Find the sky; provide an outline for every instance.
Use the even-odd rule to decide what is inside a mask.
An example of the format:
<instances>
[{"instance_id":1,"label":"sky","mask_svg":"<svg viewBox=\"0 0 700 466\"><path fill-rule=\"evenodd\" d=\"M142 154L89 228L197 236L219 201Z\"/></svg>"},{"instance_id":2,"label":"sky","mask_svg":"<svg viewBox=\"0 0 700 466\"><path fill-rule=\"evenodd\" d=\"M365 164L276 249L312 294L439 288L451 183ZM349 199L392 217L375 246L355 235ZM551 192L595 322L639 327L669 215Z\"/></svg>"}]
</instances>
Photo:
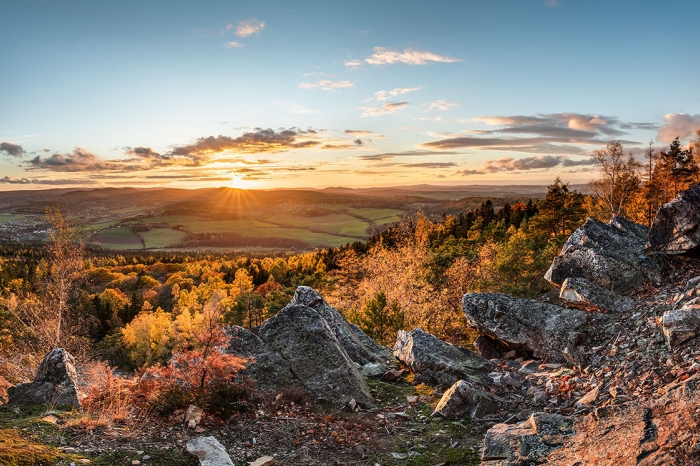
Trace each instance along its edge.
<instances>
[{"instance_id":1,"label":"sky","mask_svg":"<svg viewBox=\"0 0 700 466\"><path fill-rule=\"evenodd\" d=\"M598 174L591 153L615 139L639 158L650 142L661 150L677 136L688 142L700 127L700 3L696 0L525 0L383 1L91 0L1 0L0 64L0 190L70 187L134 186L269 188L288 187L361 187L424 184L548 184L557 176L570 183L586 183Z\"/></svg>"}]
</instances>

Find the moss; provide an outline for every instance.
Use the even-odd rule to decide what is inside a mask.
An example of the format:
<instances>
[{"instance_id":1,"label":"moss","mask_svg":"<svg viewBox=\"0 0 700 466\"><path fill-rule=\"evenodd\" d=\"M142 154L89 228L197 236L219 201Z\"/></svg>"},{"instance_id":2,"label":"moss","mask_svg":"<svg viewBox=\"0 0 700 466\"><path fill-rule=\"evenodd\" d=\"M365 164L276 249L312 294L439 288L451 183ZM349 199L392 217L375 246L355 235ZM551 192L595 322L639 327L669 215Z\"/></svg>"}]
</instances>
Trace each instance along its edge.
<instances>
[{"instance_id":1,"label":"moss","mask_svg":"<svg viewBox=\"0 0 700 466\"><path fill-rule=\"evenodd\" d=\"M132 451L118 451L102 454L100 456L92 458L91 465L103 466L122 465L126 465L131 464L131 461L137 459L150 466L194 466L200 464L197 460L183 451L178 449L173 449L163 450L146 448L143 455L148 455L150 458L146 461L142 460L143 456L138 456Z\"/></svg>"},{"instance_id":2,"label":"moss","mask_svg":"<svg viewBox=\"0 0 700 466\"><path fill-rule=\"evenodd\" d=\"M0 464L7 466L22 466L47 465L54 464L61 456L59 451L51 447L21 437L18 431L11 429L0 429Z\"/></svg>"}]
</instances>

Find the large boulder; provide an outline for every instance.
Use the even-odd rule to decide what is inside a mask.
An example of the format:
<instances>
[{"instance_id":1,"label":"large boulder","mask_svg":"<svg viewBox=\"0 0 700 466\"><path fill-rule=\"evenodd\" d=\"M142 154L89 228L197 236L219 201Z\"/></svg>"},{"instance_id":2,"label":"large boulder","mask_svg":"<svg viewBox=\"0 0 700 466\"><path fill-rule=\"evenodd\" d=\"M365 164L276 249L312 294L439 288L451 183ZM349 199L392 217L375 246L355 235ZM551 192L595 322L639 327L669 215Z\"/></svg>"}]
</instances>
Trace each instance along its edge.
<instances>
[{"instance_id":1,"label":"large boulder","mask_svg":"<svg viewBox=\"0 0 700 466\"><path fill-rule=\"evenodd\" d=\"M565 308L551 304L529 299L516 298L501 294L481 293L468 293L463 296L462 307L467 319L472 327L508 348L515 350L528 356L560 362L581 362L576 349L586 338L590 330L596 326L604 317L600 314Z\"/></svg>"},{"instance_id":2,"label":"large boulder","mask_svg":"<svg viewBox=\"0 0 700 466\"><path fill-rule=\"evenodd\" d=\"M648 235L648 243L645 249L646 253L651 255L658 254L668 254L672 255L697 251L700 244L700 185L696 184L689 189L680 193L679 197L665 204L660 208L655 217Z\"/></svg>"},{"instance_id":3,"label":"large boulder","mask_svg":"<svg viewBox=\"0 0 700 466\"><path fill-rule=\"evenodd\" d=\"M501 399L464 380L459 380L443 394L433 413L448 419L455 419L467 414L472 418L477 418L498 411L499 407L498 403Z\"/></svg>"},{"instance_id":4,"label":"large boulder","mask_svg":"<svg viewBox=\"0 0 700 466\"><path fill-rule=\"evenodd\" d=\"M616 312L621 312L628 311L634 308L635 302L630 298L602 288L594 284L583 278L577 277L570 277L565 279L561 287L559 298L571 304L588 308L592 307L600 310Z\"/></svg>"},{"instance_id":5,"label":"large boulder","mask_svg":"<svg viewBox=\"0 0 700 466\"><path fill-rule=\"evenodd\" d=\"M443 385L451 385L460 379L479 384L488 384L490 380L487 374L497 368L494 364L475 353L466 349L457 347L445 342L419 328L409 332L399 330L393 354L410 369L416 376L416 381L434 382Z\"/></svg>"},{"instance_id":6,"label":"large boulder","mask_svg":"<svg viewBox=\"0 0 700 466\"><path fill-rule=\"evenodd\" d=\"M657 261L644 255L643 251L647 241L648 228L620 217L615 217L608 224L590 218L572 234L564 245L561 254L555 257L544 278L559 288L567 278L582 278L604 289L623 294L641 285L647 280L657 284L661 282L661 271Z\"/></svg>"},{"instance_id":7,"label":"large boulder","mask_svg":"<svg viewBox=\"0 0 700 466\"><path fill-rule=\"evenodd\" d=\"M293 301L276 315L263 323L255 333L240 327L228 328L229 341L228 352L248 357L250 361L243 374L255 380L260 388L266 391L278 391L284 388L294 386L304 389L310 397L320 401L345 404L353 399L362 406L372 406L372 399L366 381L356 366L385 365L390 354L388 347L384 349L358 329L353 328L336 310L331 307L311 288L299 287Z\"/></svg>"},{"instance_id":8,"label":"large boulder","mask_svg":"<svg viewBox=\"0 0 700 466\"><path fill-rule=\"evenodd\" d=\"M9 404L33 406L31 405L70 405L80 408L77 390L77 375L74 357L62 348L55 348L45 355L38 368L33 382L22 384L8 388Z\"/></svg>"}]
</instances>

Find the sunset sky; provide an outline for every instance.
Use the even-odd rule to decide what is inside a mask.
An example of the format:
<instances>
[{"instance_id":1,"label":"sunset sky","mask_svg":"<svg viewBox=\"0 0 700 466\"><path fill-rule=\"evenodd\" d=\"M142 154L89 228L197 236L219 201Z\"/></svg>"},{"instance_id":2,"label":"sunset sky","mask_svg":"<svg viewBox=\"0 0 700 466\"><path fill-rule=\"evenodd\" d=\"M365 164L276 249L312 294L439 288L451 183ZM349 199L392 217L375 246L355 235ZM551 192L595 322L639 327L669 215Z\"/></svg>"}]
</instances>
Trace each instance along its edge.
<instances>
[{"instance_id":1,"label":"sunset sky","mask_svg":"<svg viewBox=\"0 0 700 466\"><path fill-rule=\"evenodd\" d=\"M197 187L220 186L253 188L402 185L415 184L547 184L557 175L573 183L587 182L596 175L590 152L615 139L637 154L650 144L664 148L676 135L687 141L700 126L700 1L585 0L309 1L2 0L0 41L0 190L77 186Z\"/></svg>"}]
</instances>

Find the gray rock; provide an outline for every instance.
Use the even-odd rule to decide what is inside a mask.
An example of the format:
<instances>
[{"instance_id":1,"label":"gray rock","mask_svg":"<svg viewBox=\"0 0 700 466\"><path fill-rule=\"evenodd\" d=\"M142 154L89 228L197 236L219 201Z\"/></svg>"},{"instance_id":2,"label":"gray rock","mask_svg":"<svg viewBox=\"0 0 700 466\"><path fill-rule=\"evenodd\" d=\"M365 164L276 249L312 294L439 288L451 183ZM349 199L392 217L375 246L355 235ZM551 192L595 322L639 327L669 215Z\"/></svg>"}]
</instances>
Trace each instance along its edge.
<instances>
[{"instance_id":1,"label":"gray rock","mask_svg":"<svg viewBox=\"0 0 700 466\"><path fill-rule=\"evenodd\" d=\"M428 381L443 385L451 385L460 379L474 383L487 384L489 380L487 374L496 367L493 363L471 351L451 345L418 328L409 333L402 330L398 331L397 339L394 349L394 355L407 366L417 377L417 381Z\"/></svg>"},{"instance_id":2,"label":"gray rock","mask_svg":"<svg viewBox=\"0 0 700 466\"><path fill-rule=\"evenodd\" d=\"M468 293L463 296L462 307L467 319L472 327L507 346L541 359L547 359L559 362L581 362L575 348L584 341L591 327L604 320L604 315L565 308L535 300L514 298L506 295L485 293Z\"/></svg>"},{"instance_id":3,"label":"gray rock","mask_svg":"<svg viewBox=\"0 0 700 466\"><path fill-rule=\"evenodd\" d=\"M187 451L192 455L198 458L200 462L200 466L235 466L223 445L213 436L207 437L199 437L189 441L186 445Z\"/></svg>"},{"instance_id":4,"label":"gray rock","mask_svg":"<svg viewBox=\"0 0 700 466\"><path fill-rule=\"evenodd\" d=\"M506 385L510 386L514 388L519 389L526 383L525 377L520 374L511 372L506 372L501 378L501 382Z\"/></svg>"},{"instance_id":5,"label":"gray rock","mask_svg":"<svg viewBox=\"0 0 700 466\"><path fill-rule=\"evenodd\" d=\"M684 305L679 309L670 310L665 312L663 316L663 331L666 342L669 348L673 349L686 342L700 335L700 298L695 298Z\"/></svg>"},{"instance_id":6,"label":"gray rock","mask_svg":"<svg viewBox=\"0 0 700 466\"><path fill-rule=\"evenodd\" d=\"M482 461L508 461L504 464L522 465L541 464L546 462L547 455L552 451L560 447L566 437L574 433L572 429L573 419L555 414L535 413L526 421L514 425L510 424L497 424L488 431L485 437L482 455Z\"/></svg>"},{"instance_id":7,"label":"gray rock","mask_svg":"<svg viewBox=\"0 0 700 466\"><path fill-rule=\"evenodd\" d=\"M256 387L264 391L276 391L282 388L300 385L291 370L290 362L284 359L276 350L266 343L258 336L246 329L238 326L234 326L226 329L229 340L227 352L246 357L249 361L245 370L239 374L256 380Z\"/></svg>"},{"instance_id":8,"label":"gray rock","mask_svg":"<svg viewBox=\"0 0 700 466\"><path fill-rule=\"evenodd\" d=\"M317 311L326 321L338 340L352 360L363 366L369 362L384 364L394 359L390 349L378 344L356 326L347 322L343 316L334 308L327 304L322 296L311 287L299 286L296 291L294 296L288 306L300 305L310 307Z\"/></svg>"},{"instance_id":9,"label":"gray rock","mask_svg":"<svg viewBox=\"0 0 700 466\"><path fill-rule=\"evenodd\" d=\"M496 412L499 409L498 402L503 400L487 392L464 380L459 380L449 389L443 394L432 415L438 414L448 419L455 419L467 414L472 418L478 418L488 414Z\"/></svg>"},{"instance_id":10,"label":"gray rock","mask_svg":"<svg viewBox=\"0 0 700 466\"><path fill-rule=\"evenodd\" d=\"M386 372L385 366L377 363L369 363L359 368L361 374L367 377L378 377L382 375Z\"/></svg>"},{"instance_id":11,"label":"gray rock","mask_svg":"<svg viewBox=\"0 0 700 466\"><path fill-rule=\"evenodd\" d=\"M473 343L477 353L483 357L487 359L496 359L502 357L502 351L499 350L499 343L490 338L483 335L477 337Z\"/></svg>"},{"instance_id":12,"label":"gray rock","mask_svg":"<svg viewBox=\"0 0 700 466\"><path fill-rule=\"evenodd\" d=\"M602 310L616 312L623 312L628 311L634 308L635 303L632 299L602 288L594 284L583 278L577 277L569 277L564 280L561 286L559 298L567 302L578 306L593 307Z\"/></svg>"},{"instance_id":13,"label":"gray rock","mask_svg":"<svg viewBox=\"0 0 700 466\"><path fill-rule=\"evenodd\" d=\"M9 404L24 405L70 405L80 408L77 390L77 374L74 364L74 357L62 348L55 348L45 355L38 368L34 381L8 388Z\"/></svg>"},{"instance_id":14,"label":"gray rock","mask_svg":"<svg viewBox=\"0 0 700 466\"><path fill-rule=\"evenodd\" d=\"M674 255L697 250L700 245L700 185L696 184L689 189L680 193L679 197L662 206L657 213L655 217L648 235L648 243L644 252L651 255L662 254Z\"/></svg>"},{"instance_id":15,"label":"gray rock","mask_svg":"<svg viewBox=\"0 0 700 466\"><path fill-rule=\"evenodd\" d=\"M563 247L560 255L555 258L544 278L556 286L561 286L566 279L572 277L582 278L604 289L623 294L643 284L646 279L656 284L661 283L661 271L658 261L645 256L643 251L647 241L648 228L616 216L610 223L606 224L594 219L590 218L571 235Z\"/></svg>"}]
</instances>

